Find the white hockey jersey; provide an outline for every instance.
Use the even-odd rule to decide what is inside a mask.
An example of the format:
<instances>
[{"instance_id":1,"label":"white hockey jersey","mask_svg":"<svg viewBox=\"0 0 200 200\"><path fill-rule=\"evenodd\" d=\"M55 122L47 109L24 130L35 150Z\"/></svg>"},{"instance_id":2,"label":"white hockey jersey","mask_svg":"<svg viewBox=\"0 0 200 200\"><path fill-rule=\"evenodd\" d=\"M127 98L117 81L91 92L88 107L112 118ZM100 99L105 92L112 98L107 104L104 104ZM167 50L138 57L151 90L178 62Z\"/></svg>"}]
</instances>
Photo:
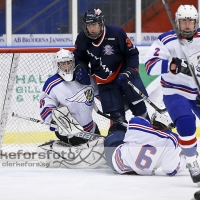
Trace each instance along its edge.
<instances>
[{"instance_id":1,"label":"white hockey jersey","mask_svg":"<svg viewBox=\"0 0 200 200\"><path fill-rule=\"evenodd\" d=\"M183 170L186 170L186 161L184 155L180 156L181 149L178 142L178 135L172 132L168 131L164 131L154 130L151 126L149 122L145 119L141 117L133 117L129 122L126 134L125 133L124 143L118 146L115 150L112 157L112 162L115 169L118 173L122 174L128 172L134 171L140 175L154 175L156 169L161 167L162 171L169 176L173 176Z\"/></svg>"},{"instance_id":2,"label":"white hockey jersey","mask_svg":"<svg viewBox=\"0 0 200 200\"><path fill-rule=\"evenodd\" d=\"M98 96L98 92L97 85L91 77L91 85L83 85L75 81L68 82L63 80L58 74L56 74L48 78L43 87L42 92L40 96L40 116L45 122L50 123L52 119L51 115L53 109L58 107L67 106L72 115L79 123L83 127L85 131L90 132L94 131L95 127L95 123L93 122L92 115L94 96Z\"/></svg>"},{"instance_id":3,"label":"white hockey jersey","mask_svg":"<svg viewBox=\"0 0 200 200\"><path fill-rule=\"evenodd\" d=\"M174 31L170 31L160 35L156 41L152 45L146 55L146 59L145 63L147 74L152 75L161 75L161 84L163 89L163 93L166 95L179 94L191 100L195 100L198 93L198 91L195 83L193 77L180 73L175 75L171 73L169 69L169 65L173 57L177 57L180 59L185 59L183 52L181 49L177 36ZM181 39L187 52L187 56L189 57L191 64L192 62L197 73L200 73L200 69L199 65L200 59L200 28L198 28L197 32L194 36L193 40L189 41L186 39ZM199 79L200 82L200 78Z\"/></svg>"}]
</instances>

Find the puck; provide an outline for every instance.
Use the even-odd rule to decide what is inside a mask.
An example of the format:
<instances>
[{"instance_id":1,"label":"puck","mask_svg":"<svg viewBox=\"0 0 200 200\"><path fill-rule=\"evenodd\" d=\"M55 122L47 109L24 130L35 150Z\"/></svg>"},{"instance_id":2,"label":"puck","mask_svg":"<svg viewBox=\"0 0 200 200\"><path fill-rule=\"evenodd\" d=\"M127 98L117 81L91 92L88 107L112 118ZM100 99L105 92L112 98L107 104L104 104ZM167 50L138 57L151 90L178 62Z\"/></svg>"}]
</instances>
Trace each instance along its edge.
<instances>
[{"instance_id":1,"label":"puck","mask_svg":"<svg viewBox=\"0 0 200 200\"><path fill-rule=\"evenodd\" d=\"M200 190L196 192L195 191L194 196L195 200L200 200Z\"/></svg>"}]
</instances>

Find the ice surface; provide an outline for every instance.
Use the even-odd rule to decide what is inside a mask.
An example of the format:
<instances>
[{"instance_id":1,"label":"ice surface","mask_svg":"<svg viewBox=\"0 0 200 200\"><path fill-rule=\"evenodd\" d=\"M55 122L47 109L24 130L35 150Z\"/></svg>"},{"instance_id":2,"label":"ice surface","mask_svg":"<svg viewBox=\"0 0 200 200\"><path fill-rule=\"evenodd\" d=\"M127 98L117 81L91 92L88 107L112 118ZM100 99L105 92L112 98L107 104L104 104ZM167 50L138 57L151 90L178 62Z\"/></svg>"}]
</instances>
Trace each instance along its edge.
<instances>
[{"instance_id":1,"label":"ice surface","mask_svg":"<svg viewBox=\"0 0 200 200\"><path fill-rule=\"evenodd\" d=\"M188 200L192 199L194 193L200 189L197 185L192 182L188 170L174 177L166 177L159 169L156 173L156 176L144 176L122 175L116 174L107 167L103 167L99 169L83 169L85 170L77 169L54 169L34 167L9 167L8 166L0 168L0 178L1 182L0 187L0 199L5 200L81 200L124 200Z\"/></svg>"},{"instance_id":2,"label":"ice surface","mask_svg":"<svg viewBox=\"0 0 200 200\"><path fill-rule=\"evenodd\" d=\"M0 168L0 199L5 200L192 200L194 193L200 189L197 185L192 182L188 170L175 177L168 177L162 174L161 171L157 171L155 176L144 176L122 175L116 174L108 168L106 167L99 169L82 170L64 169L53 169L34 167L12 167L7 166ZM159 98L152 98L151 100L159 106ZM160 89L159 88L153 92L160 93ZM158 97L154 93L152 97ZM148 104L148 109L152 109L151 108ZM198 138L198 145L200 142Z\"/></svg>"}]
</instances>

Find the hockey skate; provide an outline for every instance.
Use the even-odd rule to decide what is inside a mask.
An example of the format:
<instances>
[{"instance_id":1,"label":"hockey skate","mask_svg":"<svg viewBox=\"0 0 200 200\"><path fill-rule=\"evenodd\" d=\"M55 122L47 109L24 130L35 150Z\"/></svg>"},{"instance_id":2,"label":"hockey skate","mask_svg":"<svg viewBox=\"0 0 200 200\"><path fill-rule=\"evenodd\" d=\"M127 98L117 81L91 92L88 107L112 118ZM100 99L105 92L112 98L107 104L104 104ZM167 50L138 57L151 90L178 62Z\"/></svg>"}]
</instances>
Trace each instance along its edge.
<instances>
[{"instance_id":1,"label":"hockey skate","mask_svg":"<svg viewBox=\"0 0 200 200\"><path fill-rule=\"evenodd\" d=\"M194 183L197 183L200 187L200 170L199 165L196 159L195 161L187 164L187 168L189 169L190 175Z\"/></svg>"}]
</instances>

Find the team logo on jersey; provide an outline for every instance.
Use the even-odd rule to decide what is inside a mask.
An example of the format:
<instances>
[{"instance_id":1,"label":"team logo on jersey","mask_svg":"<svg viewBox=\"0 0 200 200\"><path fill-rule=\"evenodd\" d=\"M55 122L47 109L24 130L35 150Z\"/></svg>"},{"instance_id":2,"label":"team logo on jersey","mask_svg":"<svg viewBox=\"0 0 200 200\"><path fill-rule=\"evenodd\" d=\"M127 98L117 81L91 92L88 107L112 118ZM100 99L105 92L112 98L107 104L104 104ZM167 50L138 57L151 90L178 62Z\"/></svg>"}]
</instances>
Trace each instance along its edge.
<instances>
[{"instance_id":1,"label":"team logo on jersey","mask_svg":"<svg viewBox=\"0 0 200 200\"><path fill-rule=\"evenodd\" d=\"M196 71L199 72L200 72L200 56L198 54L197 59L197 65L195 67ZM199 74L196 75L199 76Z\"/></svg>"},{"instance_id":2,"label":"team logo on jersey","mask_svg":"<svg viewBox=\"0 0 200 200\"><path fill-rule=\"evenodd\" d=\"M198 64L196 67L196 71L200 72L200 66Z\"/></svg>"},{"instance_id":3,"label":"team logo on jersey","mask_svg":"<svg viewBox=\"0 0 200 200\"><path fill-rule=\"evenodd\" d=\"M81 103L85 103L87 106L91 106L94 100L94 88L91 86L86 86L86 87L77 92L74 96L66 99L66 101L73 102Z\"/></svg>"},{"instance_id":4,"label":"team logo on jersey","mask_svg":"<svg viewBox=\"0 0 200 200\"><path fill-rule=\"evenodd\" d=\"M86 101L86 105L90 106L92 103L94 99L94 91L92 89L88 89L90 90L85 91Z\"/></svg>"},{"instance_id":5,"label":"team logo on jersey","mask_svg":"<svg viewBox=\"0 0 200 200\"><path fill-rule=\"evenodd\" d=\"M114 53L113 47L109 45L106 45L104 48L103 53L104 51L104 55L110 55L114 54L113 51Z\"/></svg>"}]
</instances>

